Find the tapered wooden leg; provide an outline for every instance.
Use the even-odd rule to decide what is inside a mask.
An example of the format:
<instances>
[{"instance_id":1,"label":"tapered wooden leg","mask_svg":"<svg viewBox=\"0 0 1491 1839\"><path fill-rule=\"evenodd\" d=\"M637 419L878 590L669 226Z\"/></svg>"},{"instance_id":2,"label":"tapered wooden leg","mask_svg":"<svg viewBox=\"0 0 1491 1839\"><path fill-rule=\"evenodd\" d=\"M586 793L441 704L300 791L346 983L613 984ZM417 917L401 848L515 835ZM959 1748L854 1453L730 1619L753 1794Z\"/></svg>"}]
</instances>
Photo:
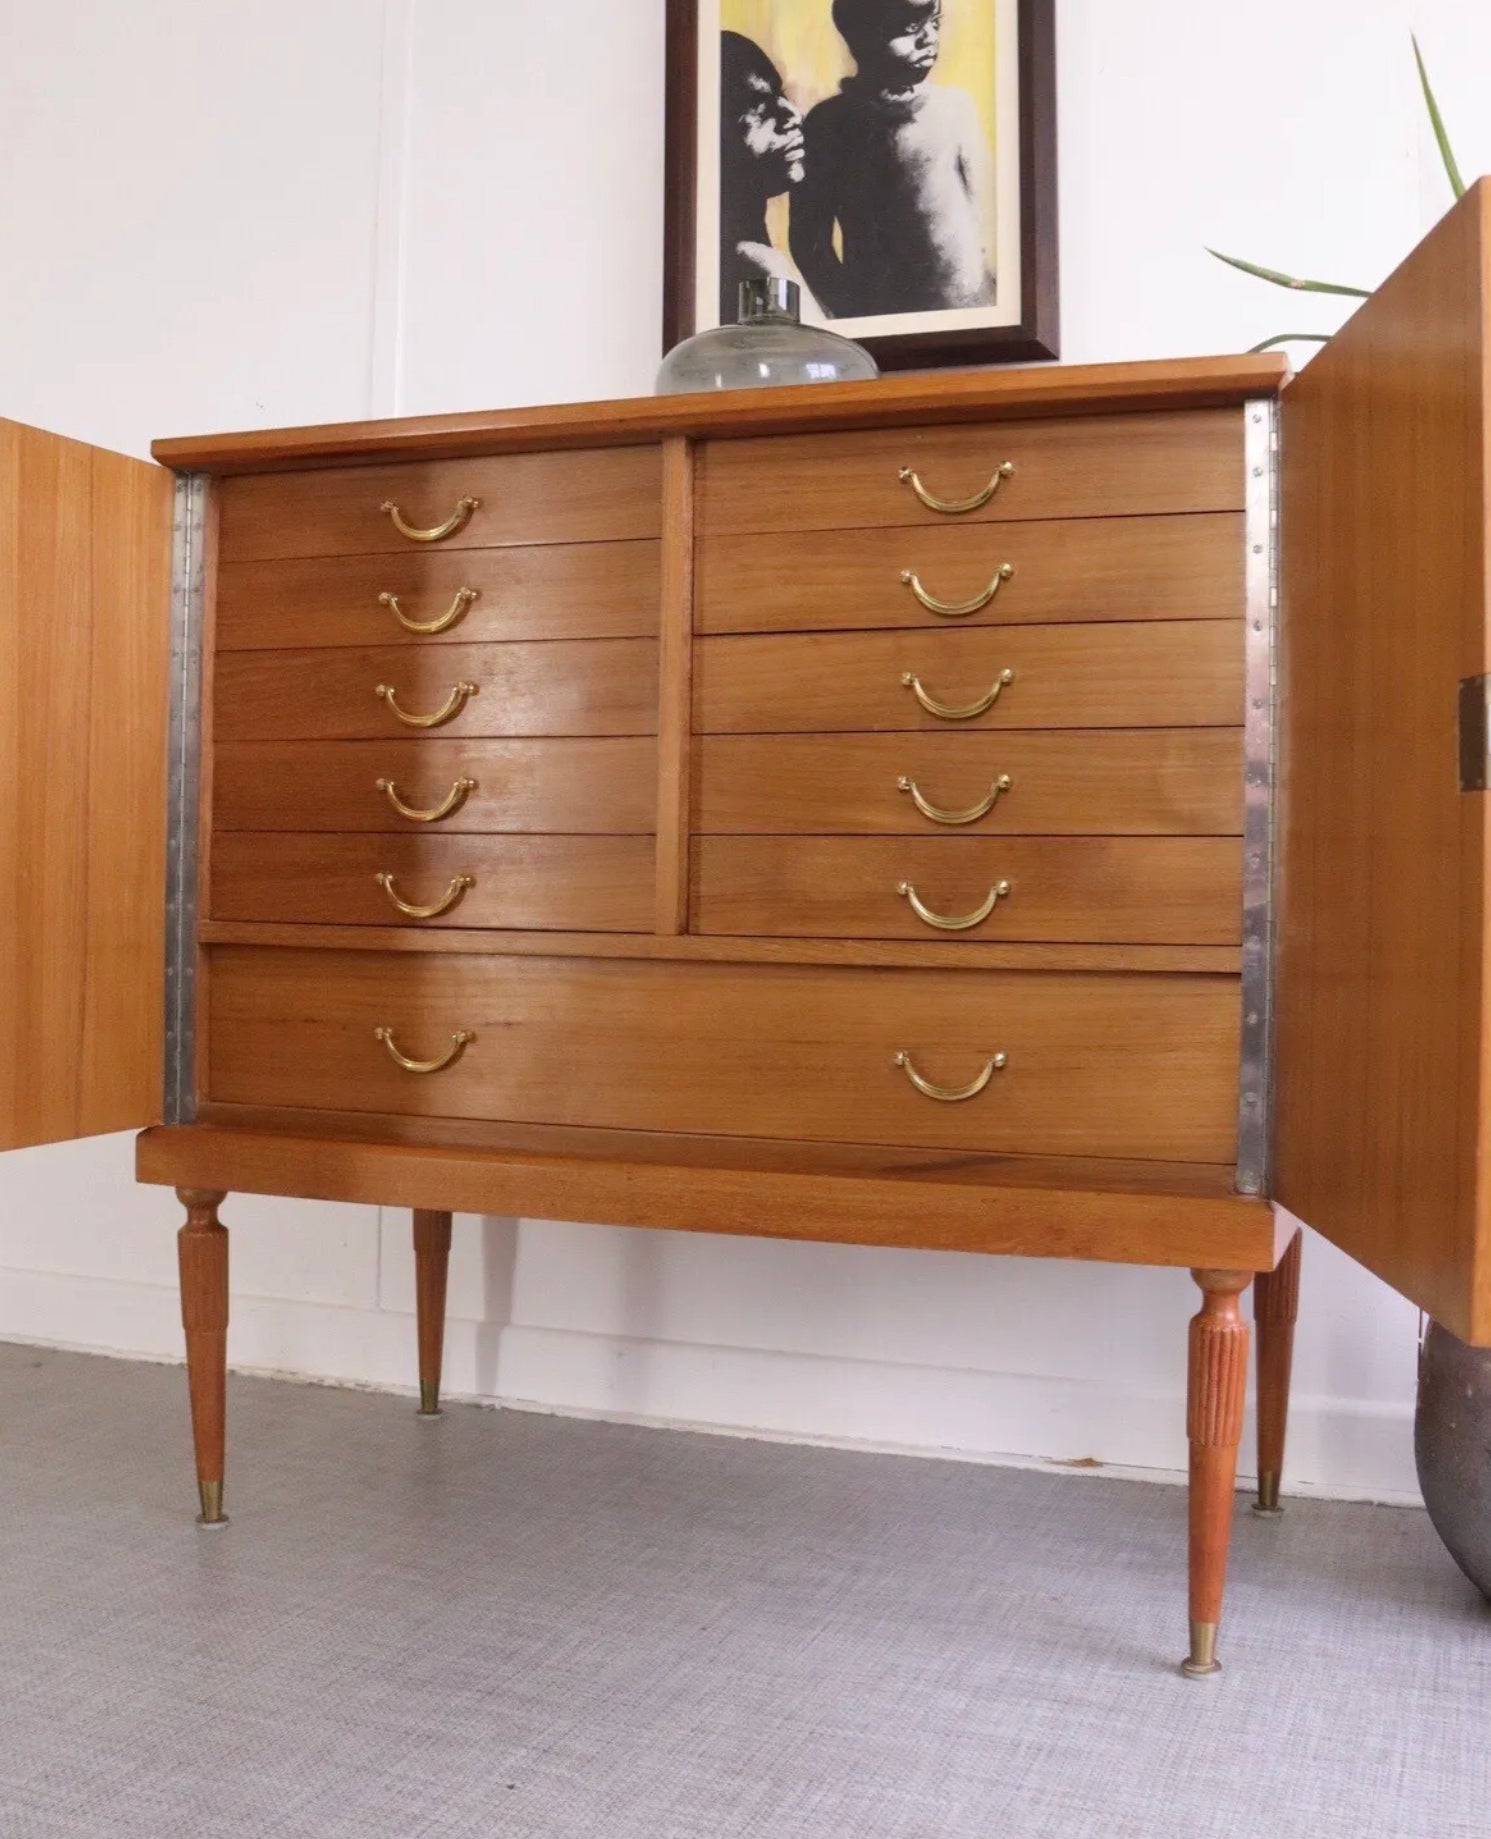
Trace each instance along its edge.
<instances>
[{"instance_id":1,"label":"tapered wooden leg","mask_svg":"<svg viewBox=\"0 0 1491 1839\"><path fill-rule=\"evenodd\" d=\"M1235 1499L1237 1458L1244 1417L1250 1333L1240 1308L1240 1297L1252 1279L1252 1273L1198 1270L1192 1273L1203 1294L1202 1308L1190 1325L1188 1428L1190 1447L1189 1541L1190 1653L1181 1670L1192 1678L1219 1672L1216 1652Z\"/></svg>"},{"instance_id":2,"label":"tapered wooden leg","mask_svg":"<svg viewBox=\"0 0 1491 1839\"><path fill-rule=\"evenodd\" d=\"M181 1302L185 1338L195 1456L201 1508L198 1524L208 1527L226 1526L227 1518L223 1511L226 1392L226 1351L228 1320L228 1233L216 1214L226 1195L218 1191L178 1189L176 1194L187 1211L187 1222L178 1235Z\"/></svg>"},{"instance_id":3,"label":"tapered wooden leg","mask_svg":"<svg viewBox=\"0 0 1491 1839\"><path fill-rule=\"evenodd\" d=\"M1257 1337L1257 1394L1258 1496L1253 1512L1272 1519L1281 1513L1280 1493L1287 1433L1291 1374L1300 1284L1302 1235L1297 1231L1274 1273L1261 1273L1255 1282L1254 1315Z\"/></svg>"},{"instance_id":4,"label":"tapered wooden leg","mask_svg":"<svg viewBox=\"0 0 1491 1839\"><path fill-rule=\"evenodd\" d=\"M416 1273L417 1328L421 1403L420 1416L430 1418L441 1416L440 1391L452 1217L449 1212L415 1210L413 1227Z\"/></svg>"}]
</instances>

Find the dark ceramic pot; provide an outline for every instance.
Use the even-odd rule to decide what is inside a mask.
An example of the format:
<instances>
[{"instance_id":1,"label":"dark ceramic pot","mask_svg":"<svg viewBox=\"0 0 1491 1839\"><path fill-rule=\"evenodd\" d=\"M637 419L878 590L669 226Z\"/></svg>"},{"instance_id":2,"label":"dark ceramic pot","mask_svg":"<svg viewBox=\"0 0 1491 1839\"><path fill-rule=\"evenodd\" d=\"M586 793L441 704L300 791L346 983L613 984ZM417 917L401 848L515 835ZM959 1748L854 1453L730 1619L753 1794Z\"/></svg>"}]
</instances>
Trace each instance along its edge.
<instances>
[{"instance_id":1,"label":"dark ceramic pot","mask_svg":"<svg viewBox=\"0 0 1491 1839\"><path fill-rule=\"evenodd\" d=\"M1415 1442L1418 1476L1431 1520L1453 1558L1478 1589L1491 1600L1491 1350L1471 1349L1437 1323L1430 1323L1421 1348Z\"/></svg>"}]
</instances>

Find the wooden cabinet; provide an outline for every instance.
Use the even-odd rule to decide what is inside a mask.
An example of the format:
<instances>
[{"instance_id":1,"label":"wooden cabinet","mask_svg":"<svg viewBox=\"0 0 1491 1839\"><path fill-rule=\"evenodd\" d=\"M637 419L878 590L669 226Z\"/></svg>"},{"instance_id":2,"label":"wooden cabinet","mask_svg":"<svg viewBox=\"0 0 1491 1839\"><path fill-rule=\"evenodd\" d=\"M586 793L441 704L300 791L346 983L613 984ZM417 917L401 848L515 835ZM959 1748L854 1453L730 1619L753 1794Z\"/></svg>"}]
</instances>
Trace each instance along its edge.
<instances>
[{"instance_id":1,"label":"wooden cabinet","mask_svg":"<svg viewBox=\"0 0 1491 1839\"><path fill-rule=\"evenodd\" d=\"M1276 1196L1462 1334L1491 1343L1485 1068L1487 210L1480 187L1293 385L1275 358L999 372L162 442L177 489L175 675L168 674L170 474L7 428L0 449L0 621L15 668L5 747L2 1133L16 1143L141 1123L140 1176L184 1190L183 1287L204 1518L220 1520L226 1245L216 1206L234 1187L417 1208L423 1296L437 1297L451 1208L888 1245L1191 1266L1204 1296L1191 1330L1192 1672L1211 1670L1243 1401L1241 1291L1259 1280L1261 1503L1276 1504L1298 1248ZM427 1300L420 1342L423 1403L437 1408L439 1333Z\"/></svg>"}]
</instances>

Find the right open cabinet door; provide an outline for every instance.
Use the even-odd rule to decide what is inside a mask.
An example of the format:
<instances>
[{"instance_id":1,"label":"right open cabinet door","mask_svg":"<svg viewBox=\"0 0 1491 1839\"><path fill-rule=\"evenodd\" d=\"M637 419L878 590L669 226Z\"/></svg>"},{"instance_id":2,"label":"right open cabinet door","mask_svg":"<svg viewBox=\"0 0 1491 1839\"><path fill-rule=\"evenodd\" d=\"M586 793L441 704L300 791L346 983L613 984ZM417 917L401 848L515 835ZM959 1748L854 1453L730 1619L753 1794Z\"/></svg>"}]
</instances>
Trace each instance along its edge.
<instances>
[{"instance_id":1,"label":"right open cabinet door","mask_svg":"<svg viewBox=\"0 0 1491 1839\"><path fill-rule=\"evenodd\" d=\"M1282 412L1282 555L1277 951L1276 1199L1466 1340L1491 1345L1491 1239L1485 1157L1488 1138L1487 867L1491 794L1474 788L1486 775L1484 674L1488 671L1488 240L1491 188L1481 181L1287 389Z\"/></svg>"}]
</instances>

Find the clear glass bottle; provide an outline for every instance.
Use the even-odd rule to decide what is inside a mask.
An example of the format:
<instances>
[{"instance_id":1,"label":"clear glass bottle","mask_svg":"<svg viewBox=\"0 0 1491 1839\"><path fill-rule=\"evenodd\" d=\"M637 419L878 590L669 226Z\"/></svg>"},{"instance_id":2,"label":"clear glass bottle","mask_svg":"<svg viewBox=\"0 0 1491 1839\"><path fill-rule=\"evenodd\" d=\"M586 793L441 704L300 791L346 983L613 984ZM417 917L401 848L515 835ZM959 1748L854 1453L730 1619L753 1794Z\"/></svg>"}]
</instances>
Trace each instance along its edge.
<instances>
[{"instance_id":1,"label":"clear glass bottle","mask_svg":"<svg viewBox=\"0 0 1491 1839\"><path fill-rule=\"evenodd\" d=\"M702 331L680 344L665 358L655 387L659 395L870 379L880 375L876 361L863 347L826 329L801 324L798 283L782 277L760 277L741 282L739 293L739 324Z\"/></svg>"}]
</instances>

